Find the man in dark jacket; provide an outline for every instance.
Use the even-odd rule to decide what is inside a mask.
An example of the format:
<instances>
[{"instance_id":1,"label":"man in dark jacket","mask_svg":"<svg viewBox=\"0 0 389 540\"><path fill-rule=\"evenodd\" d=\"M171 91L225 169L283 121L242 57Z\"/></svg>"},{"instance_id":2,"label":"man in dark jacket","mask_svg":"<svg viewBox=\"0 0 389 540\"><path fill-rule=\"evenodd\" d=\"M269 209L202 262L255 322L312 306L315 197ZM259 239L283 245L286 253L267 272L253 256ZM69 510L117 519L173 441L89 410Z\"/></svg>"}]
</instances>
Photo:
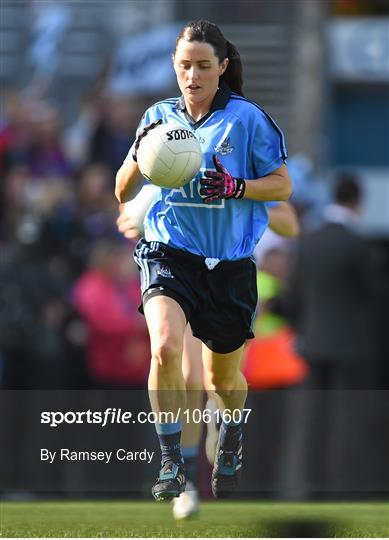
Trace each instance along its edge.
<instances>
[{"instance_id":1,"label":"man in dark jacket","mask_svg":"<svg viewBox=\"0 0 389 540\"><path fill-rule=\"evenodd\" d=\"M374 344L372 338L370 284L372 279L370 263L369 247L367 241L358 234L358 217L361 206L361 194L359 186L351 176L343 174L335 190L335 202L325 209L325 223L320 229L302 237L298 249L295 268L291 281L289 305L299 336L299 351L311 366L311 375L306 383L312 388L355 388L366 387L368 373L373 357Z\"/></svg>"},{"instance_id":2,"label":"man in dark jacket","mask_svg":"<svg viewBox=\"0 0 389 540\"><path fill-rule=\"evenodd\" d=\"M309 364L310 372L301 391L292 396L288 413L289 417L289 450L286 457L285 493L301 497L312 496L327 497L331 494L337 496L374 490L380 475L379 456L382 445L382 411L377 392L366 390L375 388L376 355L372 309L373 302L371 290L374 274L370 261L369 244L358 232L358 216L361 206L361 192L357 182L349 175L343 174L336 186L334 202L325 209L325 222L320 229L302 236L298 246L295 265L285 305L287 311L297 331L299 352ZM376 466L368 461L373 453L377 457Z\"/></svg>"}]
</instances>

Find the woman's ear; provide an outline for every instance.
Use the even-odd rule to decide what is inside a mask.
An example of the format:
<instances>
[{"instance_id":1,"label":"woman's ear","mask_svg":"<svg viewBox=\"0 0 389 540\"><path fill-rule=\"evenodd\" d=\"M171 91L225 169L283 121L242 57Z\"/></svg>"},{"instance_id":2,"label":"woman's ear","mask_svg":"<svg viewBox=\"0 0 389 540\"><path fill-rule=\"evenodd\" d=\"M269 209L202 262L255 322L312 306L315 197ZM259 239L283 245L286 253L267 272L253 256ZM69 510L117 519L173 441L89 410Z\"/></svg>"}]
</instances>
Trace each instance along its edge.
<instances>
[{"instance_id":1,"label":"woman's ear","mask_svg":"<svg viewBox=\"0 0 389 540\"><path fill-rule=\"evenodd\" d=\"M219 76L223 75L227 68L229 61L228 57L227 59L226 57L221 64L219 66Z\"/></svg>"}]
</instances>

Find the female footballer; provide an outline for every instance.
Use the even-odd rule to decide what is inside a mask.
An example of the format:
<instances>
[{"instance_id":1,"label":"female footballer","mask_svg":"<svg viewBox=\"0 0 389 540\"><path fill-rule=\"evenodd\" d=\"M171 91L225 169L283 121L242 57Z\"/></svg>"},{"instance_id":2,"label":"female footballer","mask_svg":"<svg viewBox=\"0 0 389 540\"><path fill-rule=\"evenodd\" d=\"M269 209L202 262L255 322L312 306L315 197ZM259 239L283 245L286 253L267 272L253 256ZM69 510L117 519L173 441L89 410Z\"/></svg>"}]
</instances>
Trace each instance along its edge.
<instances>
[{"instance_id":1,"label":"female footballer","mask_svg":"<svg viewBox=\"0 0 389 540\"><path fill-rule=\"evenodd\" d=\"M138 137L117 174L115 194L120 202L126 202L141 178L136 159L140 139L151 129L162 122L171 122L192 130L201 143L205 168L191 183L178 190L161 189L160 196L150 209L145 221L145 238L138 242L134 257L141 270L143 308L150 336L152 354L149 381L150 400L153 412L171 412L171 421L156 424L162 455L161 470L152 490L155 499L171 499L185 490L185 471L180 447L181 429L180 412L185 409L185 384L182 371L182 355L185 329L189 321L193 334L203 342L203 363L209 389L215 392L227 414L223 417L212 476L212 491L216 497L226 496L237 486L242 466L242 436L243 410L247 393L247 384L240 370L244 342L253 336L251 325L257 302L256 270L252 255L255 246L267 226L268 218L265 201L286 201L291 193L291 184L285 164L286 152L283 134L271 118L260 108L243 97L241 60L237 49L226 40L217 26L207 21L196 21L186 25L178 36L173 58L181 98L159 101L145 112L138 129Z\"/></svg>"},{"instance_id":2,"label":"female footballer","mask_svg":"<svg viewBox=\"0 0 389 540\"><path fill-rule=\"evenodd\" d=\"M199 498L197 490L197 483L200 447L203 427L203 423L193 421L193 413L189 413L189 418L182 424L181 450L185 465L186 480L186 490L173 500L173 516L177 519L186 519L199 512ZM203 409L203 388L208 383L203 379L202 358L202 345L200 340L194 337L188 324L185 331L184 340L182 362L183 375L187 392L186 408L190 411L198 411ZM150 200L149 190L152 186L147 183L134 200L125 205L121 205L121 212L117 220L118 230L128 239L139 239L143 232L143 228L140 224L146 215L146 207L139 208L138 202L141 197L148 201ZM298 236L300 229L298 218L294 208L287 202L281 202L276 205L272 204L268 209L269 220L268 227L281 236L288 238L294 238ZM215 416L210 422L206 423L207 433L205 444L208 461L213 464L216 450L218 433ZM204 408L213 411L218 407L211 392ZM152 191L155 198L159 188L155 188Z\"/></svg>"}]
</instances>

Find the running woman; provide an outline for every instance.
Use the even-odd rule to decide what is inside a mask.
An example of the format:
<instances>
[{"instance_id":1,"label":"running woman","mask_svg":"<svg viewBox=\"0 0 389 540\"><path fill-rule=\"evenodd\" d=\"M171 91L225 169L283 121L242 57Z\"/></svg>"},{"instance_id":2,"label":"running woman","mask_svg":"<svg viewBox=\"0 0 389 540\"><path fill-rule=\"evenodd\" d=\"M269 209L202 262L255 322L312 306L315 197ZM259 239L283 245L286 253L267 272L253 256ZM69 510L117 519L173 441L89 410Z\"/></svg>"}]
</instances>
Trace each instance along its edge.
<instances>
[{"instance_id":1,"label":"running woman","mask_svg":"<svg viewBox=\"0 0 389 540\"><path fill-rule=\"evenodd\" d=\"M137 139L117 174L115 193L120 203L128 200L141 178L135 156L141 139L151 129L162 122L171 122L192 130L200 142L203 152L203 170L189 184L179 189L162 189L159 197L149 210L145 223L145 238L140 240L135 251L135 258L141 271L143 301L142 305L150 335L152 356L149 379L149 393L153 412L171 412L175 421L156 424L162 455L161 470L151 492L157 500L178 497L185 489L185 469L180 447L181 431L180 411L185 410L185 383L182 371L182 357L185 329L189 321L193 334L203 342L203 362L208 390L215 392L223 408L232 412L232 420L221 424L212 477L212 491L216 497L225 497L237 487L242 467L242 414L247 394L247 384L240 369L245 340L253 337L251 324L257 304L256 269L252 254L269 221L265 201L287 201L291 193L291 182L285 165L286 151L283 134L276 124L260 107L244 98L242 90L242 65L238 51L223 35L218 27L210 22L201 20L187 24L179 34L173 56L174 67L182 96L158 102L147 110L139 125Z\"/></svg>"},{"instance_id":2,"label":"running woman","mask_svg":"<svg viewBox=\"0 0 389 540\"><path fill-rule=\"evenodd\" d=\"M200 340L192 335L189 323L185 330L182 365L187 394L186 408L190 411L188 419L182 423L181 449L185 464L187 482L185 491L181 493L179 497L174 498L172 509L174 518L178 520L190 518L199 512L200 504L197 485L198 477L200 446L204 424L193 421L193 411L203 410L203 386L204 382L202 364L202 344ZM128 205L122 205L121 212L117 220L118 230L128 239L139 239L143 233L142 223L146 214L146 207L138 204L140 200L146 200L148 205L150 199L149 190L155 187L147 183L139 193L134 201L130 201ZM269 203L268 211L269 219L268 227L281 236L288 238L296 238L300 231L298 217L293 207L287 202L281 202L276 204ZM213 465L219 432L216 423L216 417L212 416L212 421L206 423L207 433L205 442L206 454L209 462ZM205 409L213 413L218 407L213 395L209 394ZM151 190L156 197L160 188L155 188Z\"/></svg>"}]
</instances>

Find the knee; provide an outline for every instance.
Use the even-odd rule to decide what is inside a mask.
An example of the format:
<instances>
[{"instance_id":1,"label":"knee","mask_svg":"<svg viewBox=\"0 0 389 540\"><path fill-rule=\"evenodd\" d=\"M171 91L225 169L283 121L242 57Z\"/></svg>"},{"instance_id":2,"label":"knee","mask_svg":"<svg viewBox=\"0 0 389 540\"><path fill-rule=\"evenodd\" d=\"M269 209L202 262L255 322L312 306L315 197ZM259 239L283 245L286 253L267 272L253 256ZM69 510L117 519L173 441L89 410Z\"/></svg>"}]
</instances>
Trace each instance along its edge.
<instances>
[{"instance_id":1,"label":"knee","mask_svg":"<svg viewBox=\"0 0 389 540\"><path fill-rule=\"evenodd\" d=\"M173 338L170 338L160 342L152 348L152 357L151 359L152 363L156 364L160 367L167 368L174 368L178 365L181 365L182 351L182 344L177 340Z\"/></svg>"},{"instance_id":2,"label":"knee","mask_svg":"<svg viewBox=\"0 0 389 540\"><path fill-rule=\"evenodd\" d=\"M214 390L219 393L228 393L236 388L236 383L237 375L236 373L232 374L216 373L209 373L209 379Z\"/></svg>"}]
</instances>

